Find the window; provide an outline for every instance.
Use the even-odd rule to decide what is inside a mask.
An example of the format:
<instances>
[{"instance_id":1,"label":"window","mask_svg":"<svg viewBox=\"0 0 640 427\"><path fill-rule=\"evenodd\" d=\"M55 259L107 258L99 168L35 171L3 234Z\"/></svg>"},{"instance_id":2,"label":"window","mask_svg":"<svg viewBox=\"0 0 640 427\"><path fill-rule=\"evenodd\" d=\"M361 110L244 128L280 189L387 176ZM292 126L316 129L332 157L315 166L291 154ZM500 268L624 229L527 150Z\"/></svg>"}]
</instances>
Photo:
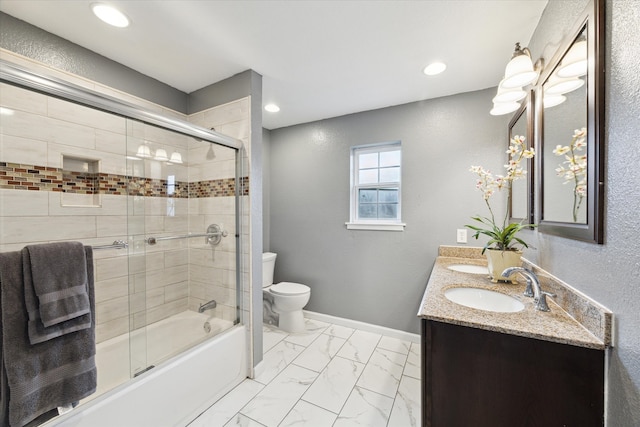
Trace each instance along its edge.
<instances>
[{"instance_id":1,"label":"window","mask_svg":"<svg viewBox=\"0 0 640 427\"><path fill-rule=\"evenodd\" d=\"M401 221L401 146L400 142L352 147L351 152L351 218L347 225L347 229L388 230L402 231L405 225Z\"/></svg>"}]
</instances>

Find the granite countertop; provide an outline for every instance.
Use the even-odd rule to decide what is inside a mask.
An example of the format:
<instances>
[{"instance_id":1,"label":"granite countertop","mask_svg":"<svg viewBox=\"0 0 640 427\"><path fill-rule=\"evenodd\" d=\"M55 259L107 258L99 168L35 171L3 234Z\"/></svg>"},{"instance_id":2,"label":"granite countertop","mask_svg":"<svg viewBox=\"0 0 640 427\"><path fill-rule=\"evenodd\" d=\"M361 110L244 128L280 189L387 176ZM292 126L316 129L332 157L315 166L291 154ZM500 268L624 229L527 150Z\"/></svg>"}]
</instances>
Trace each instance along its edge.
<instances>
[{"instance_id":1,"label":"granite countertop","mask_svg":"<svg viewBox=\"0 0 640 427\"><path fill-rule=\"evenodd\" d=\"M488 275L458 272L446 267L456 264L466 264L486 266L486 259L478 257L479 251L471 251L464 247L465 253L451 252L445 253L452 256L439 256L436 260L424 294L418 315L426 319L526 337L595 349L604 349L609 346L608 338L601 339L580 323L562 308L551 298L547 298L551 312L542 312L534 309L533 298L523 297L526 282L518 275L519 283L492 283ZM448 300L444 293L448 288L463 287L474 287L496 291L512 296L524 304L524 310L512 313L502 313L480 310L460 305ZM545 287L543 282L543 290L550 290Z\"/></svg>"}]
</instances>

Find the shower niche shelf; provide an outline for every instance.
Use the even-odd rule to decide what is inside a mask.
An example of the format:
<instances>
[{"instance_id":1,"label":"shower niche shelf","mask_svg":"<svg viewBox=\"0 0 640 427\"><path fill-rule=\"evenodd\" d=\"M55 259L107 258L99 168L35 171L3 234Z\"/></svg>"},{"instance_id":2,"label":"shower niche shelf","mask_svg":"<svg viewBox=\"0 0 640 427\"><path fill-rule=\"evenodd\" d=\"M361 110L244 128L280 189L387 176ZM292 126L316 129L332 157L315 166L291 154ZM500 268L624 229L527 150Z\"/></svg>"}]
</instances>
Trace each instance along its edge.
<instances>
[{"instance_id":1,"label":"shower niche shelf","mask_svg":"<svg viewBox=\"0 0 640 427\"><path fill-rule=\"evenodd\" d=\"M66 155L62 154L62 171L63 191L61 194L61 206L66 207L101 207L101 201L99 191L99 160L83 158L76 156Z\"/></svg>"}]
</instances>

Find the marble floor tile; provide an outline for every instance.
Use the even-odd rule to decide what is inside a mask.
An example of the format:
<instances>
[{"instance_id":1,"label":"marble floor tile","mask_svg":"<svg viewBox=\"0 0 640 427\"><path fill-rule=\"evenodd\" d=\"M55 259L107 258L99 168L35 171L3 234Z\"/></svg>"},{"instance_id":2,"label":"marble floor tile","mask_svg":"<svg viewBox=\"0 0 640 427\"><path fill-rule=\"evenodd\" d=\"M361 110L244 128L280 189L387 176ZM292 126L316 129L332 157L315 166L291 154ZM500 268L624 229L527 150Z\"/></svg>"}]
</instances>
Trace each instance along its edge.
<instances>
[{"instance_id":1,"label":"marble floor tile","mask_svg":"<svg viewBox=\"0 0 640 427\"><path fill-rule=\"evenodd\" d=\"M407 355L409 353L410 347L412 343L409 341L399 339L387 336L383 336L380 340L377 347L383 349L392 351Z\"/></svg>"},{"instance_id":2,"label":"marble floor tile","mask_svg":"<svg viewBox=\"0 0 640 427\"><path fill-rule=\"evenodd\" d=\"M331 412L301 400L296 405L279 425L279 427L331 427L338 416Z\"/></svg>"},{"instance_id":3,"label":"marble floor tile","mask_svg":"<svg viewBox=\"0 0 640 427\"><path fill-rule=\"evenodd\" d=\"M409 376L417 379L421 379L421 347L419 343L412 343L410 349L407 360L404 370L403 375Z\"/></svg>"},{"instance_id":4,"label":"marble floor tile","mask_svg":"<svg viewBox=\"0 0 640 427\"><path fill-rule=\"evenodd\" d=\"M247 379L226 395L188 425L188 427L229 427L233 426L256 427L351 427L355 426L376 427L418 427L421 421L421 366L420 344L383 335L309 319L305 319L306 328L304 332L293 334L265 325L263 329L264 356L260 375L254 380Z\"/></svg>"},{"instance_id":5,"label":"marble floor tile","mask_svg":"<svg viewBox=\"0 0 640 427\"><path fill-rule=\"evenodd\" d=\"M274 327L263 325L263 354L266 353L282 340L287 337L287 333Z\"/></svg>"},{"instance_id":6,"label":"marble floor tile","mask_svg":"<svg viewBox=\"0 0 640 427\"><path fill-rule=\"evenodd\" d=\"M253 399L245 406L240 411L241 414L268 427L277 427L317 377L318 373L304 368L293 365L289 365L275 378Z\"/></svg>"},{"instance_id":7,"label":"marble floor tile","mask_svg":"<svg viewBox=\"0 0 640 427\"><path fill-rule=\"evenodd\" d=\"M337 356L338 356L362 363L366 363L369 359L382 335L363 331L357 329L351 336L338 353Z\"/></svg>"},{"instance_id":8,"label":"marble floor tile","mask_svg":"<svg viewBox=\"0 0 640 427\"><path fill-rule=\"evenodd\" d=\"M421 424L421 383L419 379L406 376L402 376L398 391L396 396L389 420L388 427L419 427Z\"/></svg>"},{"instance_id":9,"label":"marble floor tile","mask_svg":"<svg viewBox=\"0 0 640 427\"><path fill-rule=\"evenodd\" d=\"M318 338L309 345L293 362L295 364L317 372L322 371L347 340L340 338L325 334L321 334Z\"/></svg>"},{"instance_id":10,"label":"marble floor tile","mask_svg":"<svg viewBox=\"0 0 640 427\"><path fill-rule=\"evenodd\" d=\"M393 399L370 391L359 387L355 387L333 426L336 427L352 427L356 426L375 427L386 427L388 419L392 409Z\"/></svg>"},{"instance_id":11,"label":"marble floor tile","mask_svg":"<svg viewBox=\"0 0 640 427\"><path fill-rule=\"evenodd\" d=\"M396 395L406 360L407 356L402 354L386 350L380 348L376 348L371 357L357 383L358 386L374 392L382 394L392 398Z\"/></svg>"},{"instance_id":12,"label":"marble floor tile","mask_svg":"<svg viewBox=\"0 0 640 427\"><path fill-rule=\"evenodd\" d=\"M303 396L303 400L333 412L338 413L344 404L362 372L364 368L364 364L335 356Z\"/></svg>"},{"instance_id":13,"label":"marble floor tile","mask_svg":"<svg viewBox=\"0 0 640 427\"><path fill-rule=\"evenodd\" d=\"M347 339L354 333L355 329L350 328L339 325L331 324L325 331L324 333L330 335L335 336L341 338Z\"/></svg>"},{"instance_id":14,"label":"marble floor tile","mask_svg":"<svg viewBox=\"0 0 640 427\"><path fill-rule=\"evenodd\" d=\"M308 346L326 330L329 325L328 323L310 319L305 319L305 331L298 333L292 333L288 335L285 339L286 341L294 343L298 345Z\"/></svg>"},{"instance_id":15,"label":"marble floor tile","mask_svg":"<svg viewBox=\"0 0 640 427\"><path fill-rule=\"evenodd\" d=\"M233 419L235 414L243 407L263 389L264 385L250 379L247 379L241 383L219 400L191 423L187 426L192 427L199 427L222 426L229 421ZM245 424L236 424L240 426Z\"/></svg>"},{"instance_id":16,"label":"marble floor tile","mask_svg":"<svg viewBox=\"0 0 640 427\"><path fill-rule=\"evenodd\" d=\"M306 347L285 341L281 341L265 354L262 363L263 363L261 375L256 376L255 380L263 384L267 384L291 363Z\"/></svg>"},{"instance_id":17,"label":"marble floor tile","mask_svg":"<svg viewBox=\"0 0 640 427\"><path fill-rule=\"evenodd\" d=\"M253 420L243 415L238 413L228 422L223 427L265 427L264 425ZM208 424L207 427L213 427L219 424Z\"/></svg>"}]
</instances>

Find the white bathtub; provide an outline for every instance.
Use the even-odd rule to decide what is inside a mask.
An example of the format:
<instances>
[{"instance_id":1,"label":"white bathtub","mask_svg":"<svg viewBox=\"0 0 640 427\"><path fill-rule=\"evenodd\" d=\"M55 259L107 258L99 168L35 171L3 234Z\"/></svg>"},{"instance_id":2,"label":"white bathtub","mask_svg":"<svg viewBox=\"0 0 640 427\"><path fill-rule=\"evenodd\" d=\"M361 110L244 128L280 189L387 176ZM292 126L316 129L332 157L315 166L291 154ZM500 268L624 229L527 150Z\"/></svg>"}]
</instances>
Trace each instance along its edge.
<instances>
[{"instance_id":1,"label":"white bathtub","mask_svg":"<svg viewBox=\"0 0 640 427\"><path fill-rule=\"evenodd\" d=\"M125 334L97 345L96 364L98 368L98 390L94 395L68 414L53 419L45 426L129 427L172 427L185 425L247 377L247 365L246 330L242 324L231 328L231 323L193 312L184 312L146 327L146 340L139 334ZM130 366L129 353L130 343L134 353L146 349L147 364L140 358L132 357ZM130 373L158 363L162 364L131 380ZM208 319L212 327L210 334L204 331L204 323ZM183 351L195 341L204 341L187 351ZM219 332L230 327L226 332Z\"/></svg>"}]
</instances>

